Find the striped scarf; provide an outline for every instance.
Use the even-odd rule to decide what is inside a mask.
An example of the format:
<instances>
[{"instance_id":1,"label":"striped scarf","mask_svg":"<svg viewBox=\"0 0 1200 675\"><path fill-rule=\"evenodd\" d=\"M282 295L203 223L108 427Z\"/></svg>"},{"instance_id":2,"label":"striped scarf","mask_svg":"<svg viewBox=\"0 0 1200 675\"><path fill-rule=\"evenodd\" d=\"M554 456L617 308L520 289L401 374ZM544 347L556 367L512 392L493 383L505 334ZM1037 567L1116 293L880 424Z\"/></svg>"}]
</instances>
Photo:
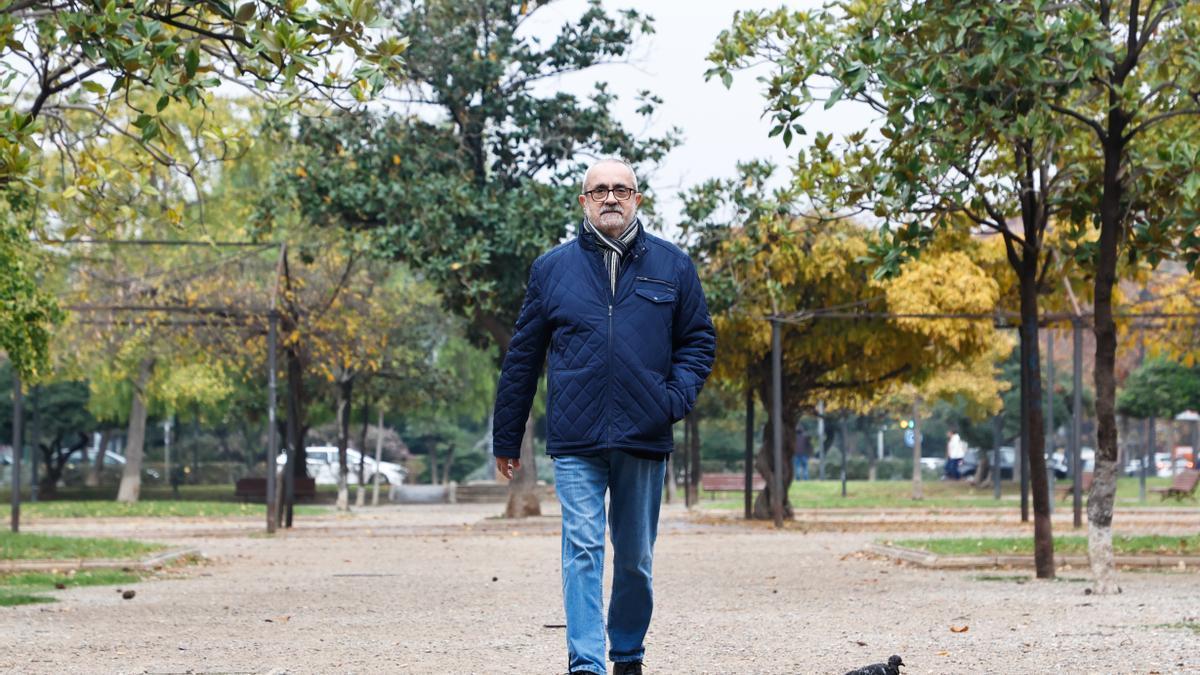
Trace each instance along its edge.
<instances>
[{"instance_id":1,"label":"striped scarf","mask_svg":"<svg viewBox=\"0 0 1200 675\"><path fill-rule=\"evenodd\" d=\"M640 219L636 218L619 237L615 238L608 237L592 224L589 219L584 218L584 227L586 231L592 233L603 246L604 264L609 273L611 293L614 297L620 263L622 258L641 230Z\"/></svg>"}]
</instances>

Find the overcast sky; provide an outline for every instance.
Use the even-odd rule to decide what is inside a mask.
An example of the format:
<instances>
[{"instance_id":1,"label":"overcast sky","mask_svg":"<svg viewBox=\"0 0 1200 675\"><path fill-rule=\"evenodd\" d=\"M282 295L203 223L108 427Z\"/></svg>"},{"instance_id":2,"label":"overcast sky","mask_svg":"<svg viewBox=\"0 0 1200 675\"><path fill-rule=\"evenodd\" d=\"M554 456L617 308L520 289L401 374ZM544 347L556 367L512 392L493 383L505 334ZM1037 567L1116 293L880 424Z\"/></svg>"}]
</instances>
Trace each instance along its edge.
<instances>
[{"instance_id":1,"label":"overcast sky","mask_svg":"<svg viewBox=\"0 0 1200 675\"><path fill-rule=\"evenodd\" d=\"M560 89L586 95L595 81L603 78L625 103L618 112L634 131L643 127L633 110L636 92L648 89L664 99L651 130L660 133L674 126L682 129L683 140L649 182L658 195L668 232L679 218L678 192L710 178L734 175L736 162L759 158L772 160L783 167L791 165L793 156L778 138L767 138L772 124L762 117L765 101L754 73L744 72L735 77L732 89L727 89L717 80L706 82L703 75L709 64L705 59L721 30L730 26L736 10L771 9L782 5L795 8L819 7L824 0L759 0L641 0L637 2L607 0L604 7L616 9L634 7L654 17L656 33L638 43L632 65L606 65L554 83ZM867 117L841 105L828 113L816 112L802 121L808 131L845 132L863 127ZM533 30L551 36L563 22L579 15L586 6L585 0L561 0L541 10Z\"/></svg>"}]
</instances>

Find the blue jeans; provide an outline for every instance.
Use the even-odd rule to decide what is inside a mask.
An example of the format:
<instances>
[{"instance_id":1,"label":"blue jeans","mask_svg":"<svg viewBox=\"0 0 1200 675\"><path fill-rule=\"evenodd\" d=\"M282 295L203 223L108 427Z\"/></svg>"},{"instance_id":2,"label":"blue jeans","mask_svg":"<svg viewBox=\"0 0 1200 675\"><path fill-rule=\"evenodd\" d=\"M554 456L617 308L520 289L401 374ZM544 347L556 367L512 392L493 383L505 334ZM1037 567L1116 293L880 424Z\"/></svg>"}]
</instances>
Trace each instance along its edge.
<instances>
[{"instance_id":1,"label":"blue jeans","mask_svg":"<svg viewBox=\"0 0 1200 675\"><path fill-rule=\"evenodd\" d=\"M613 545L613 585L608 610L607 637L612 644L607 656L616 663L643 660L645 636L653 610L652 564L666 463L634 457L618 450L591 456L561 456L554 459L555 485L562 512L562 577L569 670L607 673L605 655L606 633L603 604L603 568L605 552L605 492L609 493L608 521Z\"/></svg>"}]
</instances>

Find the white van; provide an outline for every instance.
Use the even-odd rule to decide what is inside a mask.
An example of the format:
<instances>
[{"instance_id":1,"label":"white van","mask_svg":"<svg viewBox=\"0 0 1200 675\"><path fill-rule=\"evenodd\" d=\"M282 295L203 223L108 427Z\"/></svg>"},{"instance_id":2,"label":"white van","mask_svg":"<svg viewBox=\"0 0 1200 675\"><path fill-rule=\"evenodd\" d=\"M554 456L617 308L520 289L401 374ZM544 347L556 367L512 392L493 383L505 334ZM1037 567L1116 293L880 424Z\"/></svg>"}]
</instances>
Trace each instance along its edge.
<instances>
[{"instance_id":1,"label":"white van","mask_svg":"<svg viewBox=\"0 0 1200 675\"><path fill-rule=\"evenodd\" d=\"M338 481L338 448L334 446L311 446L306 448L306 466L308 475L319 485L336 485ZM401 484L408 473L403 466L396 463L381 461L377 467L373 457L367 455L364 459L364 485L373 485L374 477L378 472L380 485ZM353 448L347 448L347 482L351 485L358 485L358 468L361 454ZM276 460L281 467L287 463L287 452L281 452Z\"/></svg>"}]
</instances>

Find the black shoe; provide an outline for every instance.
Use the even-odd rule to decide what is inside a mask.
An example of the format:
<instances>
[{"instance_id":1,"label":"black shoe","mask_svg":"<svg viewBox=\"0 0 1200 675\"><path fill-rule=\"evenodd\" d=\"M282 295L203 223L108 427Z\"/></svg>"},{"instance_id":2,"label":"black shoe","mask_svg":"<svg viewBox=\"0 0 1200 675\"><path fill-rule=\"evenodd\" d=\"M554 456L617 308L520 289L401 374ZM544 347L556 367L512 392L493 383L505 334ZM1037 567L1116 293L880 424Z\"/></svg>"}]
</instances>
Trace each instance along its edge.
<instances>
[{"instance_id":1,"label":"black shoe","mask_svg":"<svg viewBox=\"0 0 1200 675\"><path fill-rule=\"evenodd\" d=\"M642 661L633 661L631 662L618 662L614 663L613 671L613 675L643 675L642 667L643 665Z\"/></svg>"}]
</instances>

